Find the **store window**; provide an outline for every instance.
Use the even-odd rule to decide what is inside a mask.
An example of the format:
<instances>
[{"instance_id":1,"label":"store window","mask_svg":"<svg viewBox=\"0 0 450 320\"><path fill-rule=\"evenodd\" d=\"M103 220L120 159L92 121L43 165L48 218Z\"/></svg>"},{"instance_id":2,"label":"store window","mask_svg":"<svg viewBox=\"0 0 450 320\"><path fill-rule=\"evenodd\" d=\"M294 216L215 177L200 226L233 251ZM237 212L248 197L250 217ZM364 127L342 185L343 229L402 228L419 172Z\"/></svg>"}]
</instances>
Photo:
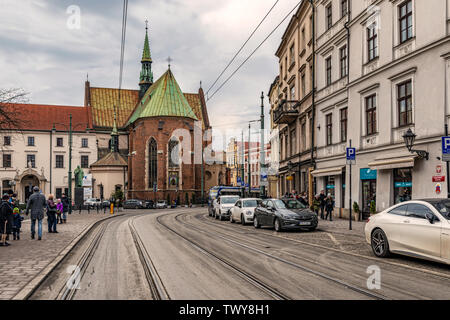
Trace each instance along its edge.
<instances>
[{"instance_id":1,"label":"store window","mask_svg":"<svg viewBox=\"0 0 450 320\"><path fill-rule=\"evenodd\" d=\"M395 204L401 203L412 199L412 186L413 188L412 179L412 168L406 168L402 169L394 169L394 198Z\"/></svg>"},{"instance_id":2,"label":"store window","mask_svg":"<svg viewBox=\"0 0 450 320\"><path fill-rule=\"evenodd\" d=\"M334 199L335 197L335 178L334 176L330 176L325 178L326 194L326 195L331 194Z\"/></svg>"}]
</instances>

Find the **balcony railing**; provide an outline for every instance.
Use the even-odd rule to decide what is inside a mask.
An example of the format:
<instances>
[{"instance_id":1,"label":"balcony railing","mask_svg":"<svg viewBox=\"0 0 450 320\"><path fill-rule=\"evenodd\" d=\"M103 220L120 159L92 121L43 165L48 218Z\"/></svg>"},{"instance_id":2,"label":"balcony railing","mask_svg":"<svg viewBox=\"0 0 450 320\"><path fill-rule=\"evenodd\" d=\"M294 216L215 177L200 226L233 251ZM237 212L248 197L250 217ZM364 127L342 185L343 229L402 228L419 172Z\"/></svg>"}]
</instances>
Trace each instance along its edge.
<instances>
[{"instance_id":1,"label":"balcony railing","mask_svg":"<svg viewBox=\"0 0 450 320\"><path fill-rule=\"evenodd\" d=\"M298 108L299 102L297 101L291 101L283 100L280 105L274 112L274 122L278 124L289 124L293 122L298 118L299 114Z\"/></svg>"}]
</instances>

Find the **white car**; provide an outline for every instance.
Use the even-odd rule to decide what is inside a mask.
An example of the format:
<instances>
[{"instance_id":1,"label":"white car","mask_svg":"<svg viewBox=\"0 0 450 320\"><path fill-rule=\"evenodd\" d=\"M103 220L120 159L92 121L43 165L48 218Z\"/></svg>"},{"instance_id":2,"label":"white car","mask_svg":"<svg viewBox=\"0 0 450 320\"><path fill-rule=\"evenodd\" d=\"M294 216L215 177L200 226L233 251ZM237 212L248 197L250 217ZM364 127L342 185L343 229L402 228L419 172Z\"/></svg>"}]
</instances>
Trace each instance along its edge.
<instances>
[{"instance_id":1,"label":"white car","mask_svg":"<svg viewBox=\"0 0 450 320\"><path fill-rule=\"evenodd\" d=\"M376 215L371 217L365 228L366 241L370 244L375 255L382 258L387 257L391 252L408 256L450 264L450 199L433 199L431 200L409 201L394 206Z\"/></svg>"},{"instance_id":2,"label":"white car","mask_svg":"<svg viewBox=\"0 0 450 320\"><path fill-rule=\"evenodd\" d=\"M230 215L230 210L234 205L240 198L239 196L229 195L220 196L219 198L214 201L214 207L213 214L215 218L215 219L224 220L228 220Z\"/></svg>"},{"instance_id":3,"label":"white car","mask_svg":"<svg viewBox=\"0 0 450 320\"><path fill-rule=\"evenodd\" d=\"M156 204L156 209L166 209L167 207L167 202L164 200L158 200Z\"/></svg>"},{"instance_id":4,"label":"white car","mask_svg":"<svg viewBox=\"0 0 450 320\"><path fill-rule=\"evenodd\" d=\"M247 198L245 199L241 199L236 202L233 208L231 208L230 222L233 223L238 222L244 225L248 223L252 223L254 218L254 212L256 208L263 200L256 198Z\"/></svg>"},{"instance_id":5,"label":"white car","mask_svg":"<svg viewBox=\"0 0 450 320\"><path fill-rule=\"evenodd\" d=\"M90 198L92 199L89 199L84 202L84 206L94 207L98 206L101 207L102 205L102 203L100 199Z\"/></svg>"}]
</instances>

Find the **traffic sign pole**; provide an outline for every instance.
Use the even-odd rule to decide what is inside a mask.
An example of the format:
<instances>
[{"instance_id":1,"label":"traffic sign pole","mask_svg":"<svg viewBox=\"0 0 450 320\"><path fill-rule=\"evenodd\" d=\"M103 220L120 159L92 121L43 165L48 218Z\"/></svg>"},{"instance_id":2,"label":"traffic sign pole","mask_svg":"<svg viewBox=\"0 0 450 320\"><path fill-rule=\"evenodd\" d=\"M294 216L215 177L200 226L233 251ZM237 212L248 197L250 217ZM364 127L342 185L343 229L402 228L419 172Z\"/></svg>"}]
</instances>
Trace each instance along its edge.
<instances>
[{"instance_id":1,"label":"traffic sign pole","mask_svg":"<svg viewBox=\"0 0 450 320\"><path fill-rule=\"evenodd\" d=\"M349 180L350 178L349 185L349 230L352 230L352 164L356 159L356 151L352 146L352 141L350 138L349 143L349 147L347 150L347 161L349 165Z\"/></svg>"}]
</instances>

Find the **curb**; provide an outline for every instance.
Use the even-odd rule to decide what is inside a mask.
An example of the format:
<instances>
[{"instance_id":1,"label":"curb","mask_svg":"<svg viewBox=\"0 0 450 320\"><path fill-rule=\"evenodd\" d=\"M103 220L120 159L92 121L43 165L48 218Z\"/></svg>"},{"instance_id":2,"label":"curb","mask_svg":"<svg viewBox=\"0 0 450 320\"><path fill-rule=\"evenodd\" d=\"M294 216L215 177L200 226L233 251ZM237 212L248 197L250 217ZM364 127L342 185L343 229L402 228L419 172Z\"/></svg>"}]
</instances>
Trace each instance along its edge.
<instances>
[{"instance_id":1,"label":"curb","mask_svg":"<svg viewBox=\"0 0 450 320\"><path fill-rule=\"evenodd\" d=\"M95 227L99 224L108 220L119 217L124 216L124 214L120 214L100 220L86 227L85 230L74 239L70 243L67 247L62 250L54 260L54 261L49 264L34 278L26 285L13 297L9 300L27 300L49 275L62 261L82 239Z\"/></svg>"}]
</instances>

